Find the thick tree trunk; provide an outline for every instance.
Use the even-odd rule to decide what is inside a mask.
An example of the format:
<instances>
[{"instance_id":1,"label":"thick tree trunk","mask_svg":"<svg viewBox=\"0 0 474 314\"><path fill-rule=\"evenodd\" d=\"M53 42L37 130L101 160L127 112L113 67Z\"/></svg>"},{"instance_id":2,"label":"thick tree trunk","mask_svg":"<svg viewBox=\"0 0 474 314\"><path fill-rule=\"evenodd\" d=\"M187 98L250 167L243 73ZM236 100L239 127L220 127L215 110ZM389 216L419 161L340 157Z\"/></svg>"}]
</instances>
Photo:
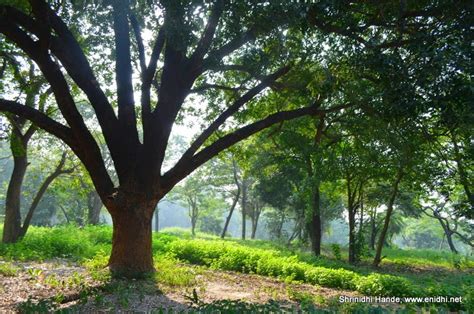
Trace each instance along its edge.
<instances>
[{"instance_id":1,"label":"thick tree trunk","mask_svg":"<svg viewBox=\"0 0 474 314\"><path fill-rule=\"evenodd\" d=\"M18 241L21 236L21 189L28 164L25 149L25 155L14 157L14 166L7 190L6 200L5 215L3 234L3 243L13 243Z\"/></svg>"},{"instance_id":2,"label":"thick tree trunk","mask_svg":"<svg viewBox=\"0 0 474 314\"><path fill-rule=\"evenodd\" d=\"M146 202L138 202L134 206L126 205L113 211L112 213L113 227L112 252L109 261L109 267L114 276L132 278L139 278L149 273L154 271L152 255L152 223L151 225L154 205L150 208L146 208Z\"/></svg>"},{"instance_id":3,"label":"thick tree trunk","mask_svg":"<svg viewBox=\"0 0 474 314\"><path fill-rule=\"evenodd\" d=\"M320 188L318 183L314 188L313 195L313 208L311 217L311 221L309 222L308 229L310 237L311 242L312 252L318 257L321 253L321 246L322 228L321 221L320 198Z\"/></svg>"}]
</instances>

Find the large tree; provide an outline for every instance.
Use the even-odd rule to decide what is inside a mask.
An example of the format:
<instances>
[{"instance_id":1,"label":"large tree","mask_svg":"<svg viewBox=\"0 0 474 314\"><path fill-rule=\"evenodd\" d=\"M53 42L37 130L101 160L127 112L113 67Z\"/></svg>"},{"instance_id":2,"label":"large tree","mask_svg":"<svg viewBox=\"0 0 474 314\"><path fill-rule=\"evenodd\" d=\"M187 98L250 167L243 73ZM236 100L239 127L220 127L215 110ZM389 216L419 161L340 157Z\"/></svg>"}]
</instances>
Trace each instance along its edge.
<instances>
[{"instance_id":1,"label":"large tree","mask_svg":"<svg viewBox=\"0 0 474 314\"><path fill-rule=\"evenodd\" d=\"M51 7L45 0L18 1L14 6L0 5L0 33L22 50L36 63L50 86L63 119L54 120L39 111L13 100L0 99L0 109L30 120L37 126L58 137L69 146L84 164L102 201L113 218L113 243L109 266L114 273L130 276L153 270L151 246L151 221L156 204L180 181L215 155L243 139L280 121L337 110L317 101L308 106L289 104L283 99L277 104L256 110L261 115L249 117L241 112L255 109L253 99L267 87L281 88L277 81L290 71L292 63L307 60L305 56L295 56L294 52L304 45L299 31L312 25L326 32L344 36L355 43L355 51L362 49L388 49L412 42L422 43L420 30L438 29L442 32L452 30L432 16L451 17L446 10L455 6L442 3L437 7L425 2L415 5L361 3L344 10L342 3L321 3L312 7L307 18L308 5L289 2L231 1L92 1L52 2ZM173 167L165 172L163 166L167 145L174 122L190 109L206 115L203 130ZM111 156L118 181L112 180L97 141L77 107L78 97L73 96L72 90L80 90L92 107ZM190 93L208 96L221 90L228 92L222 97L212 97L222 103L212 101L206 110L201 110L197 104L199 98L190 106ZM134 87L138 80L140 106L135 106ZM115 86L111 87L109 68L115 73ZM427 32L428 37L445 35ZM306 48L314 44L306 41ZM150 34L155 39L147 40Z\"/></svg>"}]
</instances>

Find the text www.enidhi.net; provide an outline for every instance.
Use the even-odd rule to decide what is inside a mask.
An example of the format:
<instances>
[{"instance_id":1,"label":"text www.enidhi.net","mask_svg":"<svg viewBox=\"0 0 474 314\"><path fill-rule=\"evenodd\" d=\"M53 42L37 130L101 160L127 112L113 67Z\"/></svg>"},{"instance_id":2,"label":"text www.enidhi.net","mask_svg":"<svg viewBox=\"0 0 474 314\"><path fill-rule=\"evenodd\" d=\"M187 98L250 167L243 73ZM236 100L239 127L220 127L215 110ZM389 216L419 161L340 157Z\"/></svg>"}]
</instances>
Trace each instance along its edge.
<instances>
[{"instance_id":1,"label":"text www.enidhi.net","mask_svg":"<svg viewBox=\"0 0 474 314\"><path fill-rule=\"evenodd\" d=\"M423 297L389 297L371 296L351 297L342 295L338 297L340 303L462 303L462 297L443 296Z\"/></svg>"}]
</instances>

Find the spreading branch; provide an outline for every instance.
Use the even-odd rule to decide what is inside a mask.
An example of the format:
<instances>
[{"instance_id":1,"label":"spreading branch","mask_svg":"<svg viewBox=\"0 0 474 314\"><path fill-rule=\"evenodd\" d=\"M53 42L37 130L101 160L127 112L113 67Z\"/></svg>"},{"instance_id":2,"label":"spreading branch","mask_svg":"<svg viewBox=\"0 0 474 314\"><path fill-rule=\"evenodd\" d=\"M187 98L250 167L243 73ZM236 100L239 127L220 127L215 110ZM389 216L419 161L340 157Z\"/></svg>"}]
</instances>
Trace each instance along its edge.
<instances>
[{"instance_id":1,"label":"spreading branch","mask_svg":"<svg viewBox=\"0 0 474 314\"><path fill-rule=\"evenodd\" d=\"M208 22L195 50L190 58L190 63L192 69L198 65L200 65L205 55L208 51L211 45L218 23L223 11L224 5L224 1L218 0L214 5L209 18Z\"/></svg>"},{"instance_id":2,"label":"spreading branch","mask_svg":"<svg viewBox=\"0 0 474 314\"><path fill-rule=\"evenodd\" d=\"M54 135L62 140L67 144L72 147L76 145L72 131L69 127L65 126L58 122L52 119L45 114L31 107L23 105L17 102L9 100L4 99L0 99L0 111L5 111L13 114L19 116L23 117L30 121L36 125L40 128Z\"/></svg>"},{"instance_id":3,"label":"spreading branch","mask_svg":"<svg viewBox=\"0 0 474 314\"><path fill-rule=\"evenodd\" d=\"M235 113L243 106L259 93L273 82L288 72L290 68L288 67L283 67L276 72L264 78L260 84L251 89L246 93L238 99L229 107L217 117L215 121L210 124L207 129L203 131L191 145L189 149L182 155L184 159L188 158L193 155L214 132L231 116Z\"/></svg>"},{"instance_id":4,"label":"spreading branch","mask_svg":"<svg viewBox=\"0 0 474 314\"><path fill-rule=\"evenodd\" d=\"M301 117L311 115L318 115L322 114L326 111L316 107L306 107L287 111L283 111L270 115L263 119L240 128L224 136L200 151L191 158L181 159L176 165L163 176L166 186L172 186L176 183L216 155L238 142L270 126L285 120L290 120Z\"/></svg>"},{"instance_id":5,"label":"spreading branch","mask_svg":"<svg viewBox=\"0 0 474 314\"><path fill-rule=\"evenodd\" d=\"M61 62L68 73L75 82L84 92L87 96L95 111L99 122L113 154L120 144L114 130L116 126L117 120L114 112L99 84L93 72L91 67L80 46L71 32L61 18L42 1L35 1L35 8L34 12L41 23L32 19L22 12L10 7L2 7L6 15L16 23L28 31L39 37L47 33L47 29L45 25L50 25L57 36L46 35L49 41L49 47L53 53Z\"/></svg>"}]
</instances>

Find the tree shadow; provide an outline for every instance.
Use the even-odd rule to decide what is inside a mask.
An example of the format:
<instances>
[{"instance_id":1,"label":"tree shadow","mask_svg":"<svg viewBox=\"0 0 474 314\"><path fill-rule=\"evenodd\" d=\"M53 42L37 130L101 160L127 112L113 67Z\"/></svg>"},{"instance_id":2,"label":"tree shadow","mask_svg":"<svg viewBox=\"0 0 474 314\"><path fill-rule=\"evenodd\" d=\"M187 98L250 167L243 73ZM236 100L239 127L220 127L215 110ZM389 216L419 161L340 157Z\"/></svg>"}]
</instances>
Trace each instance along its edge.
<instances>
[{"instance_id":1,"label":"tree shadow","mask_svg":"<svg viewBox=\"0 0 474 314\"><path fill-rule=\"evenodd\" d=\"M30 297L26 302L18 302L12 305L15 309L21 313L70 313L125 312L136 312L145 313L153 312L176 313L187 312L191 308L189 304L171 299L167 296L158 288L156 280L151 278L140 280L111 279L98 285L85 286L84 284L78 291L65 292L57 294L52 297L39 297L41 298Z\"/></svg>"}]
</instances>

